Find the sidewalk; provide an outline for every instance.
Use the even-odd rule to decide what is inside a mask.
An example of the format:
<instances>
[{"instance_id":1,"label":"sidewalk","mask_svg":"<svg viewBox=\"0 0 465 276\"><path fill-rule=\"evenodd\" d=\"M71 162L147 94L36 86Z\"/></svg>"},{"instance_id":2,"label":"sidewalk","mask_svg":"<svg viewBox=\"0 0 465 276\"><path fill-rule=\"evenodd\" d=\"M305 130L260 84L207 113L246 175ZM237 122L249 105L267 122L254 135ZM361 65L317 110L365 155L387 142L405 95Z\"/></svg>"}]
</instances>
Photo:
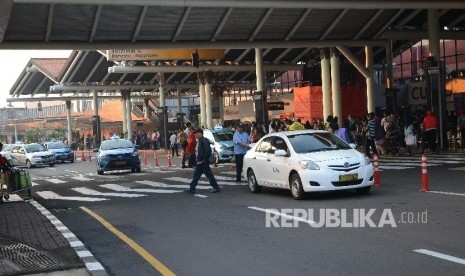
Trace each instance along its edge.
<instances>
[{"instance_id":1,"label":"sidewalk","mask_svg":"<svg viewBox=\"0 0 465 276\"><path fill-rule=\"evenodd\" d=\"M22 275L26 274L53 275L90 275L84 263L77 255L75 250L70 246L70 242L64 236L51 222L50 219L41 212L30 202L18 200L14 201L15 197L12 196L12 202L5 203L0 203L0 275Z\"/></svg>"}]
</instances>

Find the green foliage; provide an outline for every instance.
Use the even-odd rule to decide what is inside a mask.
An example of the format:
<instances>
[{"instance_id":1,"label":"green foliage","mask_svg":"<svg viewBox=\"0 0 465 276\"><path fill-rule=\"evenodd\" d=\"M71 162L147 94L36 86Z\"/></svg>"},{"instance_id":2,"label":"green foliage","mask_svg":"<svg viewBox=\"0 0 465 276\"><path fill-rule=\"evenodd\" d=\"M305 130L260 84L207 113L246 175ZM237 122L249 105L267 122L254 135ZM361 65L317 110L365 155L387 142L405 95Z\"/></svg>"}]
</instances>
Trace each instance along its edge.
<instances>
[{"instance_id":1,"label":"green foliage","mask_svg":"<svg viewBox=\"0 0 465 276\"><path fill-rule=\"evenodd\" d=\"M30 129L26 131L26 137L25 135L26 141L24 142L29 143L36 143L46 141L53 139L61 140L65 135L66 131L64 128L58 127L57 128L47 129L42 128Z\"/></svg>"}]
</instances>

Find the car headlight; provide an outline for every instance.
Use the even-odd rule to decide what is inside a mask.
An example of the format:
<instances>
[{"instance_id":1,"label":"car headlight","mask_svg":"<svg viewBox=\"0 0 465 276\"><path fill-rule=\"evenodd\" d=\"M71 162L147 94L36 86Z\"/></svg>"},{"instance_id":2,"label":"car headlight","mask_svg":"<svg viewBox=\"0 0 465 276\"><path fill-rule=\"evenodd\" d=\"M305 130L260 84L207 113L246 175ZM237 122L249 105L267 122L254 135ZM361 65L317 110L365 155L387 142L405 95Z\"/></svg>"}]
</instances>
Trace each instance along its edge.
<instances>
[{"instance_id":1,"label":"car headlight","mask_svg":"<svg viewBox=\"0 0 465 276\"><path fill-rule=\"evenodd\" d=\"M370 165L371 163L371 159L367 156L365 155L364 157L365 161L365 165Z\"/></svg>"},{"instance_id":2,"label":"car headlight","mask_svg":"<svg viewBox=\"0 0 465 276\"><path fill-rule=\"evenodd\" d=\"M314 170L318 170L320 169L318 165L313 161L308 160L306 161L299 161L299 165L300 165L302 169Z\"/></svg>"}]
</instances>

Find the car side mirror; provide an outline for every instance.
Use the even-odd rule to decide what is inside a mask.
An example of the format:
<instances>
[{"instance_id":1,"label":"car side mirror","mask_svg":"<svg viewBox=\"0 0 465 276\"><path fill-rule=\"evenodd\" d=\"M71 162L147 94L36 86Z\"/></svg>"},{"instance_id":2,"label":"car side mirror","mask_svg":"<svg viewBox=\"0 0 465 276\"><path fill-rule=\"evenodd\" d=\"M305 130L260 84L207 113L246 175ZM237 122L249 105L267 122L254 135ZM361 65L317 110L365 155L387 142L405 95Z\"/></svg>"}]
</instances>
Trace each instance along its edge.
<instances>
[{"instance_id":1,"label":"car side mirror","mask_svg":"<svg viewBox=\"0 0 465 276\"><path fill-rule=\"evenodd\" d=\"M276 155L274 156L281 157L285 157L287 156L287 152L284 150L276 150L274 154Z\"/></svg>"},{"instance_id":2,"label":"car side mirror","mask_svg":"<svg viewBox=\"0 0 465 276\"><path fill-rule=\"evenodd\" d=\"M349 145L352 149L356 149L357 147L357 145L353 143L350 143Z\"/></svg>"}]
</instances>

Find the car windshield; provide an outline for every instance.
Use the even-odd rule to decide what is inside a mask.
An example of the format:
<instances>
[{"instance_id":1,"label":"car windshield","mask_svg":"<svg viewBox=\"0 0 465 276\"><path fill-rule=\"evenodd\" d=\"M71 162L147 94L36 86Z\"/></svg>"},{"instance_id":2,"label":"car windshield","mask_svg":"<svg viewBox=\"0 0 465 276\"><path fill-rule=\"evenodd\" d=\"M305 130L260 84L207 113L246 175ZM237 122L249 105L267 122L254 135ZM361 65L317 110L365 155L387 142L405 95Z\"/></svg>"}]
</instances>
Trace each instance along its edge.
<instances>
[{"instance_id":1,"label":"car windshield","mask_svg":"<svg viewBox=\"0 0 465 276\"><path fill-rule=\"evenodd\" d=\"M288 135L290 142L296 153L305 153L322 151L341 150L350 149L352 148L336 136L330 133L323 132L321 133L305 133L292 135Z\"/></svg>"},{"instance_id":2,"label":"car windshield","mask_svg":"<svg viewBox=\"0 0 465 276\"><path fill-rule=\"evenodd\" d=\"M233 139L233 132L225 131L223 132L217 132L213 133L214 138L216 142L232 141Z\"/></svg>"},{"instance_id":3,"label":"car windshield","mask_svg":"<svg viewBox=\"0 0 465 276\"><path fill-rule=\"evenodd\" d=\"M4 145L1 151L4 152L8 152L12 150L10 149L12 149L14 145Z\"/></svg>"},{"instance_id":4,"label":"car windshield","mask_svg":"<svg viewBox=\"0 0 465 276\"><path fill-rule=\"evenodd\" d=\"M36 144L32 144L30 145L26 145L25 148L27 153L29 153L45 151L45 150L42 145Z\"/></svg>"},{"instance_id":5,"label":"car windshield","mask_svg":"<svg viewBox=\"0 0 465 276\"><path fill-rule=\"evenodd\" d=\"M101 146L101 150L109 150L125 148L133 148L133 145L131 141L122 139L120 140L108 140L103 142Z\"/></svg>"},{"instance_id":6,"label":"car windshield","mask_svg":"<svg viewBox=\"0 0 465 276\"><path fill-rule=\"evenodd\" d=\"M50 143L47 145L48 149L58 149L67 148L67 147L64 143L60 142L53 142L55 143Z\"/></svg>"}]
</instances>

